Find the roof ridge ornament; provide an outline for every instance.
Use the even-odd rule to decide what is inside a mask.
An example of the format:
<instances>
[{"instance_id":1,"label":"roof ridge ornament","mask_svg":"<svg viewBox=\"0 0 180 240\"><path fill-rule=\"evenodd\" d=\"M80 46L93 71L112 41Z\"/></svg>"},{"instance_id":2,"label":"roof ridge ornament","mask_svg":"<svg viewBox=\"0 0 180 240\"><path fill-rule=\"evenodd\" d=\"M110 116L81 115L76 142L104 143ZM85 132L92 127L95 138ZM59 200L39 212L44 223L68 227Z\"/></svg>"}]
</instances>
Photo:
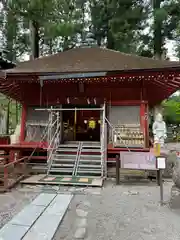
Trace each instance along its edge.
<instances>
[{"instance_id":1,"label":"roof ridge ornament","mask_svg":"<svg viewBox=\"0 0 180 240\"><path fill-rule=\"evenodd\" d=\"M86 47L84 48L91 47L97 46L97 43L95 39L94 33L92 31L92 27L90 26L88 31L84 31L82 35L82 39L80 43L80 47Z\"/></svg>"}]
</instances>

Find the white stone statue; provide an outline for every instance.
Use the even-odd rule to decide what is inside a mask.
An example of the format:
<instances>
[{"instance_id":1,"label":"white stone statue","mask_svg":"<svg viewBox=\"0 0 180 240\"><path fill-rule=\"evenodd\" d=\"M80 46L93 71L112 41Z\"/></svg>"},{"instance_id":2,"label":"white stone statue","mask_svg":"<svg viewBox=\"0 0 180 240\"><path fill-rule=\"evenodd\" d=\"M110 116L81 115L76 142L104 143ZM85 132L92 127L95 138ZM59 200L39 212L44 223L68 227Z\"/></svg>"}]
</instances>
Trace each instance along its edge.
<instances>
[{"instance_id":1,"label":"white stone statue","mask_svg":"<svg viewBox=\"0 0 180 240\"><path fill-rule=\"evenodd\" d=\"M161 147L164 147L164 141L167 137L167 133L166 124L163 120L163 118L161 114L159 112L156 116L155 122L153 124L153 131L154 139L154 143L160 143Z\"/></svg>"}]
</instances>

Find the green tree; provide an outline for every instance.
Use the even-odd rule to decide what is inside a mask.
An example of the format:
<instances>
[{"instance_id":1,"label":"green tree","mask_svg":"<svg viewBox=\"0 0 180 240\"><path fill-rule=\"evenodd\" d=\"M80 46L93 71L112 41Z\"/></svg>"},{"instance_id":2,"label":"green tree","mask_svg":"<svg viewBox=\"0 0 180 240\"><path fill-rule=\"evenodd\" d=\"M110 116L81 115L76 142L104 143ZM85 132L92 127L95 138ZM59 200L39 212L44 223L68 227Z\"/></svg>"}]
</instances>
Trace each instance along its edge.
<instances>
[{"instance_id":1,"label":"green tree","mask_svg":"<svg viewBox=\"0 0 180 240\"><path fill-rule=\"evenodd\" d=\"M92 27L96 41L99 46L106 40L106 44L107 48L118 50L124 52L134 52L134 49L137 49L137 38L141 35L141 31L145 28L144 22L146 18L147 14L146 10L147 10L143 0L128 0L124 1L116 0L92 0L90 6L91 17Z\"/></svg>"},{"instance_id":2,"label":"green tree","mask_svg":"<svg viewBox=\"0 0 180 240\"><path fill-rule=\"evenodd\" d=\"M166 122L172 124L180 124L180 98L178 97L173 97L169 99L164 101L162 104L164 109L164 117Z\"/></svg>"}]
</instances>

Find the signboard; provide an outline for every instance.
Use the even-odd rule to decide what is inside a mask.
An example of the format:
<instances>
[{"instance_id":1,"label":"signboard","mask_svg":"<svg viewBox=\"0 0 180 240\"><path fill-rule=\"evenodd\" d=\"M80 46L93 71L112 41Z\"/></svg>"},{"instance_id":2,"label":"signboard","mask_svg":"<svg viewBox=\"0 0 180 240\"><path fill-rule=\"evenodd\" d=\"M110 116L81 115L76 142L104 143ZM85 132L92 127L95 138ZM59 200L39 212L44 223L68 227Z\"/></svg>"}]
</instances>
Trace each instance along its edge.
<instances>
[{"instance_id":1,"label":"signboard","mask_svg":"<svg viewBox=\"0 0 180 240\"><path fill-rule=\"evenodd\" d=\"M166 158L164 157L157 157L157 168L160 169L165 169L166 167Z\"/></svg>"},{"instance_id":2,"label":"signboard","mask_svg":"<svg viewBox=\"0 0 180 240\"><path fill-rule=\"evenodd\" d=\"M121 168L128 169L145 170L157 170L156 165L156 158L152 153L148 152L120 152L121 166Z\"/></svg>"}]
</instances>

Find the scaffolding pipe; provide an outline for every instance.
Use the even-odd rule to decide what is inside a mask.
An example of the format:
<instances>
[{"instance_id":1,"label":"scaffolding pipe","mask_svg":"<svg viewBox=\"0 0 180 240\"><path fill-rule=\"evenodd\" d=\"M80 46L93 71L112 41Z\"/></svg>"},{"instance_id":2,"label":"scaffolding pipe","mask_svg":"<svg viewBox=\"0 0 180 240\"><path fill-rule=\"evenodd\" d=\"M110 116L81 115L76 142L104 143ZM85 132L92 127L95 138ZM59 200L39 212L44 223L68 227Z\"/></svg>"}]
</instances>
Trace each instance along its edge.
<instances>
[{"instance_id":1,"label":"scaffolding pipe","mask_svg":"<svg viewBox=\"0 0 180 240\"><path fill-rule=\"evenodd\" d=\"M52 108L53 109L49 108L41 108L37 109L34 110L38 111L79 111L77 110L82 111L87 111L85 110L89 111L93 111L91 110L98 111L102 111L105 109L103 108L56 108L58 109Z\"/></svg>"}]
</instances>

